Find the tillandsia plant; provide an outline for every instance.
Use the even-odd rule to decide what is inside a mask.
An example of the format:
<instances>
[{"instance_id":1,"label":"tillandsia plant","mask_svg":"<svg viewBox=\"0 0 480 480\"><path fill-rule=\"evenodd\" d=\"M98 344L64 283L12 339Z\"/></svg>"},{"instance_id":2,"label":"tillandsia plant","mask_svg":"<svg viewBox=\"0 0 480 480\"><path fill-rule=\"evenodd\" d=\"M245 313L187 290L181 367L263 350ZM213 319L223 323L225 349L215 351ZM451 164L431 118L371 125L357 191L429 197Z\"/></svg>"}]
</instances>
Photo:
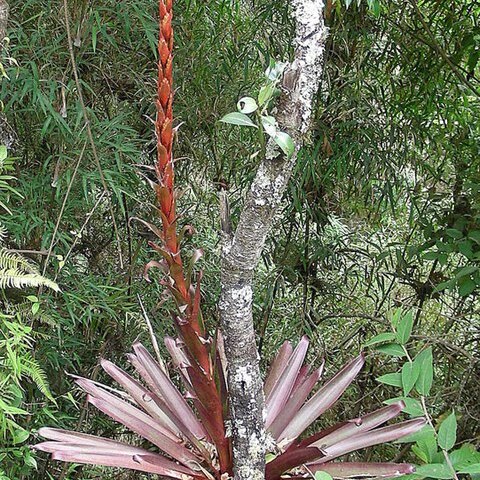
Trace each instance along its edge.
<instances>
[{"instance_id":1,"label":"tillandsia plant","mask_svg":"<svg viewBox=\"0 0 480 480\"><path fill-rule=\"evenodd\" d=\"M198 365L181 339L166 337L165 344L171 355L176 372L181 379L186 393L182 394L169 376L163 364L156 361L142 344L136 343L128 358L142 381L139 381L109 361L101 360L102 368L123 388L122 392L84 378L77 378L76 383L86 392L90 403L152 444L152 450L82 433L42 427L39 433L50 441L36 445L36 449L51 453L55 460L128 468L179 479L224 479L230 477L232 469L229 438L225 430L215 431L214 426L216 397L212 398L213 389L221 393L221 422L225 424L228 401L228 394L224 380L225 362L218 347L213 378L200 377ZM401 413L405 404L400 401L352 420L340 422L313 435L300 439L301 434L335 403L355 378L364 364L364 355L358 356L318 389L316 387L322 375L323 365L311 372L311 366L304 364L309 342L304 336L294 350L288 341L283 344L272 364L264 385L269 458L266 469L266 479L273 480L284 478L308 478L317 472L325 472L335 478L364 477L390 477L414 472L414 466L407 464L352 462L333 461L339 457L359 449L395 440L418 431L425 424L424 419L418 418L387 426L381 426Z\"/></svg>"},{"instance_id":2,"label":"tillandsia plant","mask_svg":"<svg viewBox=\"0 0 480 480\"><path fill-rule=\"evenodd\" d=\"M172 30L172 0L160 0L159 70L156 127L158 157L155 168L157 182L152 182L158 201L158 210L162 220L162 228L143 222L158 236L158 242L149 243L162 257L162 261L152 261L147 265L145 276L152 267L163 268L166 278L163 282L175 301L176 309L173 316L178 338L164 338L176 372L184 386L180 390L172 380L162 360L156 361L142 344L135 343L129 359L138 376L139 380L106 360L101 360L102 368L123 388L123 392L84 378L76 378L76 383L87 393L89 402L151 444L151 448L142 448L121 442L76 432L45 428L39 432L47 441L36 445L35 449L51 453L54 459L70 462L127 468L178 479L227 479L233 475L232 443L228 429L229 397L225 373L228 367L223 351L221 334L214 340L206 332L200 307L200 273L193 283L193 265L202 253L195 253L188 268L183 267L180 246L183 232L177 233L175 205L173 145ZM273 362L264 385L269 458L265 475L268 480L309 477L318 470L337 478L357 476L388 477L413 472L413 466L405 464L334 462L338 457L358 449L394 440L415 432L423 426L424 419L415 419L388 426L381 426L402 412L405 403L400 401L351 421L341 422L312 436L301 439L303 432L334 404L355 378L364 363L363 355L358 356L317 390L316 386L322 374L322 367L312 371L309 365L304 365L309 342L304 336L294 350L289 342L284 343ZM269 92L264 91L265 105L272 96L277 76L273 77Z\"/></svg>"}]
</instances>

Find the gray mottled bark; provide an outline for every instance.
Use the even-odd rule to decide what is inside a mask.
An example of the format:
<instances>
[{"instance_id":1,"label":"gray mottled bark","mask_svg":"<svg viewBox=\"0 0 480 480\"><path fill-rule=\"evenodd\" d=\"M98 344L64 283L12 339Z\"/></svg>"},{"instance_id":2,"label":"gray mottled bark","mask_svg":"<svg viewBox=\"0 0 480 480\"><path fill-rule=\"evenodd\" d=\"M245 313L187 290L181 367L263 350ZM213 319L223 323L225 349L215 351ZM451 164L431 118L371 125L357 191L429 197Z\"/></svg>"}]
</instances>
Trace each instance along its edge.
<instances>
[{"instance_id":1,"label":"gray mottled bark","mask_svg":"<svg viewBox=\"0 0 480 480\"><path fill-rule=\"evenodd\" d=\"M290 134L296 145L296 152L289 160L272 145L268 145L266 158L262 160L250 189L235 234L224 233L221 283L222 289L219 307L228 365L228 381L230 397L235 480L259 480L264 479L266 439L264 425L264 406L263 385L260 373L252 313L252 285L253 275L296 160L296 155L309 128L315 95L319 86L322 70L322 59L327 31L323 19L323 0L292 0L296 23L296 45L294 61L287 67L282 83L283 91L276 116L282 130Z\"/></svg>"},{"instance_id":2,"label":"gray mottled bark","mask_svg":"<svg viewBox=\"0 0 480 480\"><path fill-rule=\"evenodd\" d=\"M7 24L8 20L9 6L7 1L5 0L0 0L0 42L4 43L3 42L3 40L6 36Z\"/></svg>"}]
</instances>

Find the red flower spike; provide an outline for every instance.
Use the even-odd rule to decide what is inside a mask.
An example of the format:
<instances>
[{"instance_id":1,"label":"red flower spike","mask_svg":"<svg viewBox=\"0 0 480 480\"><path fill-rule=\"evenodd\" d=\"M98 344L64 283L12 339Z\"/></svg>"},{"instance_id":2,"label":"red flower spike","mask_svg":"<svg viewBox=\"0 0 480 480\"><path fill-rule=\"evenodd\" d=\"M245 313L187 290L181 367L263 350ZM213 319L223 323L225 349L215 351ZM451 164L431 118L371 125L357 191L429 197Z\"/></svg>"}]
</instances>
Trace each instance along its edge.
<instances>
[{"instance_id":1,"label":"red flower spike","mask_svg":"<svg viewBox=\"0 0 480 480\"><path fill-rule=\"evenodd\" d=\"M167 151L170 151L172 144L172 121L168 118L167 117L163 125L161 133L161 139L162 143L167 149Z\"/></svg>"},{"instance_id":2,"label":"red flower spike","mask_svg":"<svg viewBox=\"0 0 480 480\"><path fill-rule=\"evenodd\" d=\"M167 9L165 5L164 1L160 0L159 5L159 18L163 18L167 13Z\"/></svg>"},{"instance_id":3,"label":"red flower spike","mask_svg":"<svg viewBox=\"0 0 480 480\"><path fill-rule=\"evenodd\" d=\"M165 39L162 38L159 43L159 49L160 59L162 66L165 66L171 54L171 52L168 44Z\"/></svg>"},{"instance_id":4,"label":"red flower spike","mask_svg":"<svg viewBox=\"0 0 480 480\"><path fill-rule=\"evenodd\" d=\"M172 34L172 19L171 15L167 13L161 23L161 32L167 41L169 41Z\"/></svg>"},{"instance_id":5,"label":"red flower spike","mask_svg":"<svg viewBox=\"0 0 480 480\"><path fill-rule=\"evenodd\" d=\"M164 109L167 105L168 100L169 102L170 96L170 85L167 79L165 77L162 82L160 86L159 93L159 97L161 105Z\"/></svg>"}]
</instances>

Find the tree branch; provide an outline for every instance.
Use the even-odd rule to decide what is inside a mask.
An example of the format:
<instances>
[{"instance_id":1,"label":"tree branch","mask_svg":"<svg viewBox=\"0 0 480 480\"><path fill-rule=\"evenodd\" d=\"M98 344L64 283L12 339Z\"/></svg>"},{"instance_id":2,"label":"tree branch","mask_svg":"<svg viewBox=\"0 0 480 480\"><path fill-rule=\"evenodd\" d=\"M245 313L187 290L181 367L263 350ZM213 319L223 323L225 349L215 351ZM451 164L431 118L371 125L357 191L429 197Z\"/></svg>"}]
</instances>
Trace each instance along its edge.
<instances>
[{"instance_id":1,"label":"tree branch","mask_svg":"<svg viewBox=\"0 0 480 480\"><path fill-rule=\"evenodd\" d=\"M228 365L228 381L230 397L230 415L232 423L234 468L235 480L259 480L264 478L265 461L264 398L252 314L252 279L267 237L296 161L298 151L309 129L314 101L322 73L322 60L327 32L323 18L323 0L293 0L292 4L296 22L295 59L286 69L282 83L282 93L278 107L277 120L281 128L293 138L296 145L295 153L289 158L279 152L272 140L267 146L267 153L260 165L249 192L234 235L224 241L222 256L222 289L219 307Z\"/></svg>"}]
</instances>

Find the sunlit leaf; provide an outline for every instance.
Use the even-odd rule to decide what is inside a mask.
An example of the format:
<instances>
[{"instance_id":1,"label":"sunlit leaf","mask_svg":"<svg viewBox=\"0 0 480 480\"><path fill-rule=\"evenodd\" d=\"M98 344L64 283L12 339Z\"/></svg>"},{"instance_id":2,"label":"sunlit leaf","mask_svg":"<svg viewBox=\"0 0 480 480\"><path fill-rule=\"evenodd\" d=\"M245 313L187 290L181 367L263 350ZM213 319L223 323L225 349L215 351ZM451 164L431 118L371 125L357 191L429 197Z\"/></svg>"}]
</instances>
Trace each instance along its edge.
<instances>
[{"instance_id":1,"label":"sunlit leaf","mask_svg":"<svg viewBox=\"0 0 480 480\"><path fill-rule=\"evenodd\" d=\"M245 114L249 114L255 112L258 108L258 106L255 100L251 97L244 97L239 100L237 104L237 108L241 113Z\"/></svg>"},{"instance_id":2,"label":"sunlit leaf","mask_svg":"<svg viewBox=\"0 0 480 480\"><path fill-rule=\"evenodd\" d=\"M240 126L244 126L258 128L258 126L246 115L242 113L238 112L234 112L227 114L218 121L225 123Z\"/></svg>"}]
</instances>

